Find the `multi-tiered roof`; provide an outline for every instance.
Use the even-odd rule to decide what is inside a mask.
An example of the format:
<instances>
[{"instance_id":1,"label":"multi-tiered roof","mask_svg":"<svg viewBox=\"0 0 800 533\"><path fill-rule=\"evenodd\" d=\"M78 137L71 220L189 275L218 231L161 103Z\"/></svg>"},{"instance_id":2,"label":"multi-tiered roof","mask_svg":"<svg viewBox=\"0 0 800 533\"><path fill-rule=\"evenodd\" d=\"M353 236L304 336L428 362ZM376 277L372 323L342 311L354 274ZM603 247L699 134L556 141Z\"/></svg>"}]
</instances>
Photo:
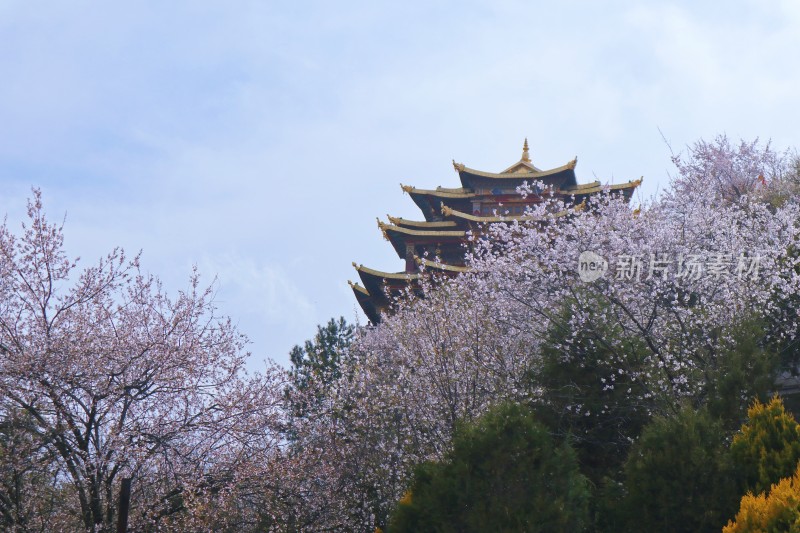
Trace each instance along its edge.
<instances>
[{"instance_id":1,"label":"multi-tiered roof","mask_svg":"<svg viewBox=\"0 0 800 533\"><path fill-rule=\"evenodd\" d=\"M422 211L424 221L415 221L386 215L388 222L377 221L384 236L392 245L400 258L405 260L405 271L395 273L381 272L353 262L363 285L349 282L358 301L371 323L379 323L381 313L390 307L392 298L407 288L416 286L421 274L420 268L452 275L465 271L465 247L468 243L468 234L480 233L487 224L502 223L526 219L526 208L543 201L538 194L521 195L517 189L525 183L531 186L542 181L549 194L578 206L588 197L606 190L618 191L629 199L642 179L621 184L601 186L599 181L578 185L575 175L576 158L564 165L550 170L541 170L532 164L526 138L520 160L497 174L473 169L454 161L453 165L461 180L461 187L455 188L438 187L434 190L419 189L406 185L400 185Z\"/></svg>"}]
</instances>

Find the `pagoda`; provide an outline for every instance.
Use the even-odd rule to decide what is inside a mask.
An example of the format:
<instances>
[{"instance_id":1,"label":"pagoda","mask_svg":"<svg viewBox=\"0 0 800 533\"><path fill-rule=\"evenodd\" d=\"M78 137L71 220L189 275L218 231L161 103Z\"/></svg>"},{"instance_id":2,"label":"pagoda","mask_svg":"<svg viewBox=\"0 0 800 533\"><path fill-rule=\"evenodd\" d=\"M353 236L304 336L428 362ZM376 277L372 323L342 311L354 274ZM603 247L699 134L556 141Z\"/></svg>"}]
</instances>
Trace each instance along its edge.
<instances>
[{"instance_id":1,"label":"pagoda","mask_svg":"<svg viewBox=\"0 0 800 533\"><path fill-rule=\"evenodd\" d=\"M642 179L614 185L601 185L599 181L578 185L575 174L576 158L562 166L548 170L537 168L531 161L527 139L524 140L521 159L499 173L475 170L453 160L453 165L460 178L461 187L451 188L438 187L434 190L419 189L408 185L400 185L421 210L424 220L410 220L387 215L387 222L378 220L378 225L385 239L389 241L401 259L405 260L405 270L395 273L383 272L354 263L362 284L349 282L357 300L372 324L380 322L381 314L390 308L393 298L410 288L416 290L421 276L433 271L450 276L467 271L465 255L470 235L480 234L487 225L522 220L530 220L526 210L541 202L543 191L538 188L542 183L548 195L577 207L590 196L607 191L617 191L629 200ZM535 187L532 194L522 195L518 189L525 184ZM564 211L551 216L562 216L570 212Z\"/></svg>"}]
</instances>

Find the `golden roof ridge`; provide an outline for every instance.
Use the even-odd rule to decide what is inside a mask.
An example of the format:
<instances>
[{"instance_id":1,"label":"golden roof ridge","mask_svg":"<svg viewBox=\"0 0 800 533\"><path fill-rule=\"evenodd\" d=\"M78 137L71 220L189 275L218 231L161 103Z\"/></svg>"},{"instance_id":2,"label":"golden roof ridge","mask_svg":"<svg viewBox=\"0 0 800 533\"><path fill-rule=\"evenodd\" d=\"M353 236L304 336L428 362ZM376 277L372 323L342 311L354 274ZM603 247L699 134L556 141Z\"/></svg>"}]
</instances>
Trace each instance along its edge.
<instances>
[{"instance_id":1,"label":"golden roof ridge","mask_svg":"<svg viewBox=\"0 0 800 533\"><path fill-rule=\"evenodd\" d=\"M579 195L598 193L607 190L613 191L620 190L630 189L638 187L643 182L643 176L636 180L631 180L625 183L600 185L594 187L582 189L566 189L561 192L579 194Z\"/></svg>"},{"instance_id":2,"label":"golden roof ridge","mask_svg":"<svg viewBox=\"0 0 800 533\"><path fill-rule=\"evenodd\" d=\"M462 164L460 167L459 173L463 172L475 175L475 176L493 179L516 179L520 180L525 179L535 179L552 175L568 170L574 170L577 164L577 157L564 165L548 170L536 171L521 173L507 173L507 174L482 171L470 168Z\"/></svg>"},{"instance_id":3,"label":"golden roof ridge","mask_svg":"<svg viewBox=\"0 0 800 533\"><path fill-rule=\"evenodd\" d=\"M419 279L419 274L402 272L396 273L384 272L366 267L362 264L357 265L354 261L353 265L357 271L373 276L389 279L404 280L414 280Z\"/></svg>"},{"instance_id":4,"label":"golden roof ridge","mask_svg":"<svg viewBox=\"0 0 800 533\"><path fill-rule=\"evenodd\" d=\"M590 189L596 187L601 186L601 182L598 180L589 183L583 184L577 184L574 186L563 189L559 192L570 192L574 190Z\"/></svg>"},{"instance_id":5,"label":"golden roof ridge","mask_svg":"<svg viewBox=\"0 0 800 533\"><path fill-rule=\"evenodd\" d=\"M348 280L349 285L354 291L358 291L366 296L371 296L367 289L358 284Z\"/></svg>"},{"instance_id":6,"label":"golden roof ridge","mask_svg":"<svg viewBox=\"0 0 800 533\"><path fill-rule=\"evenodd\" d=\"M468 272L471 270L469 267L452 265L438 261L433 261L429 259L420 257L416 255L414 257L416 263L427 268L434 268L439 270L455 272L461 273Z\"/></svg>"},{"instance_id":7,"label":"golden roof ridge","mask_svg":"<svg viewBox=\"0 0 800 533\"><path fill-rule=\"evenodd\" d=\"M393 232L400 233L412 236L419 236L423 237L427 236L434 237L462 237L466 236L466 230L417 230L403 227L392 224L388 224L381 222L379 222L380 227L383 232Z\"/></svg>"},{"instance_id":8,"label":"golden roof ridge","mask_svg":"<svg viewBox=\"0 0 800 533\"><path fill-rule=\"evenodd\" d=\"M474 215L455 210L444 206L442 211L445 216L451 216L479 223L493 223L518 221L522 222L535 221L542 221L554 218L559 218L568 215L573 212L582 211L584 207L582 203L574 207L553 213L549 213L543 217L538 216L522 215L518 216L514 215L502 216L484 216Z\"/></svg>"},{"instance_id":9,"label":"golden roof ridge","mask_svg":"<svg viewBox=\"0 0 800 533\"><path fill-rule=\"evenodd\" d=\"M475 192L470 189L465 188L461 188L463 192L459 192L455 190L445 190L447 189L437 190L421 189L411 186L402 186L405 193L426 196L432 196L446 198L459 198L463 199L472 198L478 196Z\"/></svg>"},{"instance_id":10,"label":"golden roof ridge","mask_svg":"<svg viewBox=\"0 0 800 533\"><path fill-rule=\"evenodd\" d=\"M422 221L410 220L399 217L395 217L387 214L386 216L390 223L396 226L408 226L424 228L443 227L454 227L456 222L448 221Z\"/></svg>"}]
</instances>

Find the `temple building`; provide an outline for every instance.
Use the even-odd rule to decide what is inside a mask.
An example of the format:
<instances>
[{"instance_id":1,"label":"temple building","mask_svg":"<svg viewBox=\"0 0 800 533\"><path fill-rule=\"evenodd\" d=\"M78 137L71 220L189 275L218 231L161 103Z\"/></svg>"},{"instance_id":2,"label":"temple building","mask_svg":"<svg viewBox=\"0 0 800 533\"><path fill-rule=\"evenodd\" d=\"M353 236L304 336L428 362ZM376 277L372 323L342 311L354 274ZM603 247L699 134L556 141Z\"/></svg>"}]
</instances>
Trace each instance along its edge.
<instances>
[{"instance_id":1,"label":"temple building","mask_svg":"<svg viewBox=\"0 0 800 533\"><path fill-rule=\"evenodd\" d=\"M598 180L587 184L578 184L575 176L576 158L562 166L548 170L541 170L532 163L526 138L520 160L499 173L476 170L454 161L453 165L460 178L461 187L428 190L406 185L400 185L419 208L424 219L419 221L387 216L386 223L378 219L378 227L406 265L403 271L393 273L378 271L353 262L362 284L350 282L356 298L366 315L373 324L380 322L381 313L390 308L393 297L410 287L414 288L422 275L432 271L453 275L467 271L465 256L469 234L480 233L487 224L506 223L515 220L527 220L525 209L542 201L539 189L525 196L518 193L518 187L541 182L553 197L577 206L590 196L607 190L618 191L628 200L641 183L640 179L621 184L602 186ZM553 213L558 216L566 213Z\"/></svg>"}]
</instances>

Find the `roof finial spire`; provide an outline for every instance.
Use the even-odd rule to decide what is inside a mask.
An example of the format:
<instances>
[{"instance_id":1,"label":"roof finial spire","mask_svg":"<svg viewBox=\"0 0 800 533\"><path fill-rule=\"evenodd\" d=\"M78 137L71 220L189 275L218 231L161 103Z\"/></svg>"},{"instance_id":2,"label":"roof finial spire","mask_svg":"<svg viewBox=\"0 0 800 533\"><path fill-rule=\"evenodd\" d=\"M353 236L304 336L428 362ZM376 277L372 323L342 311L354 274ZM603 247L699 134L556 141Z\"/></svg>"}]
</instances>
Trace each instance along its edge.
<instances>
[{"instance_id":1,"label":"roof finial spire","mask_svg":"<svg viewBox=\"0 0 800 533\"><path fill-rule=\"evenodd\" d=\"M530 162L529 150L527 138L525 138L524 142L522 155L521 160L522 161L526 162Z\"/></svg>"}]
</instances>

